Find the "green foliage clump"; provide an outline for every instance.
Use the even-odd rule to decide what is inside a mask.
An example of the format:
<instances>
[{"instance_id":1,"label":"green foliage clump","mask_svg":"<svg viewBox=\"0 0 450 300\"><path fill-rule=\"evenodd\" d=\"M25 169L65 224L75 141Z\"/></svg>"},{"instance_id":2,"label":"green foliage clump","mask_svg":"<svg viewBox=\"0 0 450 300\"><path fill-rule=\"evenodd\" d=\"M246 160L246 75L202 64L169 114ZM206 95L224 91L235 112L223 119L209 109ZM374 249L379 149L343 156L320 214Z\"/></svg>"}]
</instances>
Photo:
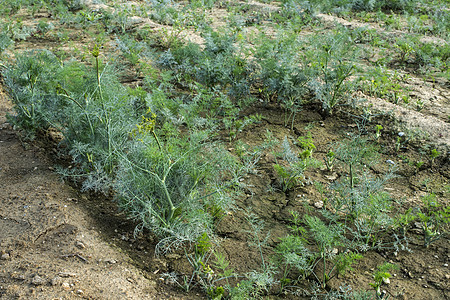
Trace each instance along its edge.
<instances>
[{"instance_id":1,"label":"green foliage clump","mask_svg":"<svg viewBox=\"0 0 450 300\"><path fill-rule=\"evenodd\" d=\"M427 195L422 198L423 207L418 209L417 216L421 222L423 231L423 235L424 245L428 248L431 243L441 238L444 234L448 233L450 220L450 206L446 206L439 203L436 194L432 193Z\"/></svg>"},{"instance_id":2,"label":"green foliage clump","mask_svg":"<svg viewBox=\"0 0 450 300\"><path fill-rule=\"evenodd\" d=\"M190 132L182 134L178 124L149 110L146 114L134 101L141 101L135 97L119 81L112 66L101 64L99 47L95 46L92 52L94 68L89 68L77 62L61 62L49 51L39 51L18 56L15 65L9 66L4 75L7 86L15 106L16 115L10 117L13 122L31 136L41 134L51 127L62 132L64 138L60 149L63 155L71 155L73 168L60 170L62 174L82 184L83 189L107 192L113 190L120 207L140 223L140 228L145 227L151 229L161 238L160 249L165 252L187 242L193 242L205 232L212 232L213 226L230 207L232 202L228 192L233 184L228 184L224 181L234 180L236 162L219 144L210 142L211 132L194 128ZM161 106L157 113L168 109Z\"/></svg>"},{"instance_id":3,"label":"green foliage clump","mask_svg":"<svg viewBox=\"0 0 450 300\"><path fill-rule=\"evenodd\" d=\"M369 283L375 290L377 299L385 299L383 293L382 295L381 287L383 283L389 284L389 279L391 276L390 271L394 270L398 270L398 266L390 263L385 263L382 265L378 266L376 271L374 273L373 278L374 276L374 281L373 283Z\"/></svg>"},{"instance_id":4,"label":"green foliage clump","mask_svg":"<svg viewBox=\"0 0 450 300\"><path fill-rule=\"evenodd\" d=\"M290 145L287 136L283 139L281 152L277 156L283 160L273 165L273 166L282 189L285 192L292 189L303 182L304 178L304 171L310 168L320 167L321 163L312 157L312 152L315 147L310 136L306 138L301 136L300 143L303 150L300 154L296 154Z\"/></svg>"},{"instance_id":5,"label":"green foliage clump","mask_svg":"<svg viewBox=\"0 0 450 300\"><path fill-rule=\"evenodd\" d=\"M418 1L416 0L346 0L315 0L311 1L303 2L306 8L312 11L330 12L341 13L345 13L349 11L384 11L407 12L413 12L416 8Z\"/></svg>"},{"instance_id":6,"label":"green foliage clump","mask_svg":"<svg viewBox=\"0 0 450 300\"><path fill-rule=\"evenodd\" d=\"M353 46L347 41L351 38L346 30L341 32L329 34L320 38L311 38L311 45L306 53L304 60L304 66L310 66L310 71L312 78L308 83L309 88L313 91L315 97L322 105L323 112L327 115L331 115L338 107L349 103L354 87L354 83L349 79L354 71L354 65L351 59L355 53Z\"/></svg>"}]
</instances>

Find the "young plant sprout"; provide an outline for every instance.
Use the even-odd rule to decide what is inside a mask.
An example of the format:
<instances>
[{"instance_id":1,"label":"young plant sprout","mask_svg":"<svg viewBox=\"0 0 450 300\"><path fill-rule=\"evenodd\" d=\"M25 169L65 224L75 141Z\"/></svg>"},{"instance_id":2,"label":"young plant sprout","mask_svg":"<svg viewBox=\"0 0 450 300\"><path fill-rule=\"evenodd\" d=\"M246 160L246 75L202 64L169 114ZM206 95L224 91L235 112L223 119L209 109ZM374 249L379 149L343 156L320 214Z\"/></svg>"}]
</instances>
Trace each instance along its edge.
<instances>
[{"instance_id":1,"label":"young plant sprout","mask_svg":"<svg viewBox=\"0 0 450 300\"><path fill-rule=\"evenodd\" d=\"M326 155L324 158L324 161L327 168L330 172L332 171L335 163L335 159L336 155L331 149Z\"/></svg>"},{"instance_id":2,"label":"young plant sprout","mask_svg":"<svg viewBox=\"0 0 450 300\"><path fill-rule=\"evenodd\" d=\"M377 142L381 136L381 132L383 128L383 126L378 124L376 125L375 126L375 132L376 130L375 135Z\"/></svg>"},{"instance_id":3,"label":"young plant sprout","mask_svg":"<svg viewBox=\"0 0 450 300\"><path fill-rule=\"evenodd\" d=\"M435 160L441 153L435 149L432 149L429 156L430 160L430 166L432 169Z\"/></svg>"},{"instance_id":4,"label":"young plant sprout","mask_svg":"<svg viewBox=\"0 0 450 300\"><path fill-rule=\"evenodd\" d=\"M374 280L374 282L373 283L369 283L375 290L377 299L382 300L387 299L386 297L386 293L380 289L383 283L388 284L390 283L390 279L389 279L392 275L388 272L399 269L397 268L399 267L395 265L390 263L384 263L383 265L379 266L378 267L373 276Z\"/></svg>"}]
</instances>

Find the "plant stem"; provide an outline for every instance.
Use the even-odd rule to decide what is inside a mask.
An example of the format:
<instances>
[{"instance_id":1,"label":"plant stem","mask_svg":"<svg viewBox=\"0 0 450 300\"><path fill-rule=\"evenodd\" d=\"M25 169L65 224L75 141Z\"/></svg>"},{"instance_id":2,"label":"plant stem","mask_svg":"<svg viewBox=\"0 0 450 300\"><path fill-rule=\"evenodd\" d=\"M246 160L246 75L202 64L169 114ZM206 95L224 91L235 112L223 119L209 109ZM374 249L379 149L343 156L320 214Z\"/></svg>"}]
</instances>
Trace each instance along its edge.
<instances>
[{"instance_id":1,"label":"plant stem","mask_svg":"<svg viewBox=\"0 0 450 300\"><path fill-rule=\"evenodd\" d=\"M323 253L323 265L324 263L323 269L324 267L323 273L323 277L322 288L325 288L326 286L327 281L326 276L327 278L326 271L326 262L325 253Z\"/></svg>"}]
</instances>

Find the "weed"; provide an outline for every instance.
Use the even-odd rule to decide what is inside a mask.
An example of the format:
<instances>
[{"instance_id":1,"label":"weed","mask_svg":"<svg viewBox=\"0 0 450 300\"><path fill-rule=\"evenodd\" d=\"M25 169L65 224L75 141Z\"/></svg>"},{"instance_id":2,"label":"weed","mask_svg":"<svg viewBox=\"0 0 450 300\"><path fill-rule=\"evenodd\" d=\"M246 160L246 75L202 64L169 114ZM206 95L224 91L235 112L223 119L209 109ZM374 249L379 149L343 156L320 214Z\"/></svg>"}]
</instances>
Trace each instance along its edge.
<instances>
[{"instance_id":1,"label":"weed","mask_svg":"<svg viewBox=\"0 0 450 300\"><path fill-rule=\"evenodd\" d=\"M312 155L316 147L313 142L311 132L307 132L307 136L302 136L298 137L297 141L299 146L303 151L298 154L301 159L305 159L312 158Z\"/></svg>"},{"instance_id":2,"label":"weed","mask_svg":"<svg viewBox=\"0 0 450 300\"><path fill-rule=\"evenodd\" d=\"M55 28L55 26L50 22L46 22L42 20L38 22L37 29L37 33L41 35L41 36L45 36L49 31Z\"/></svg>"},{"instance_id":3,"label":"weed","mask_svg":"<svg viewBox=\"0 0 450 300\"><path fill-rule=\"evenodd\" d=\"M331 172L333 169L335 162L336 154L331 150L330 149L326 155L325 154L324 161L328 171Z\"/></svg>"},{"instance_id":4,"label":"weed","mask_svg":"<svg viewBox=\"0 0 450 300\"><path fill-rule=\"evenodd\" d=\"M375 137L377 141L378 141L381 136L381 132L383 128L383 126L378 124L376 125L375 126Z\"/></svg>"},{"instance_id":5,"label":"weed","mask_svg":"<svg viewBox=\"0 0 450 300\"><path fill-rule=\"evenodd\" d=\"M393 45L399 51L400 59L401 62L404 63L406 62L410 55L414 53L414 47L410 45L411 44L406 41L400 40Z\"/></svg>"},{"instance_id":6,"label":"weed","mask_svg":"<svg viewBox=\"0 0 450 300\"><path fill-rule=\"evenodd\" d=\"M433 164L435 160L441 153L435 149L432 149L430 152L429 156L430 162L430 166L432 169L433 165Z\"/></svg>"},{"instance_id":7,"label":"weed","mask_svg":"<svg viewBox=\"0 0 450 300\"><path fill-rule=\"evenodd\" d=\"M250 125L260 123L262 119L262 115L258 114L247 116L246 116L242 119L236 119L236 117L232 118L224 118L223 120L225 127L229 132L229 134L230 140L235 139L238 133L243 132L244 128L250 126Z\"/></svg>"},{"instance_id":8,"label":"weed","mask_svg":"<svg viewBox=\"0 0 450 300\"><path fill-rule=\"evenodd\" d=\"M385 263L382 265L378 266L373 276L374 277L374 281L373 283L369 283L375 290L377 299L387 299L385 294L381 290L382 283L389 284L389 279L391 276L390 271L399 269L397 268L399 267L395 265L390 263Z\"/></svg>"},{"instance_id":9,"label":"weed","mask_svg":"<svg viewBox=\"0 0 450 300\"><path fill-rule=\"evenodd\" d=\"M8 34L4 32L3 31L0 35L0 55L3 55L3 52L9 47L14 44L14 41L10 38Z\"/></svg>"},{"instance_id":10,"label":"weed","mask_svg":"<svg viewBox=\"0 0 450 300\"><path fill-rule=\"evenodd\" d=\"M418 210L420 211L417 214L418 219L421 220L424 238L424 246L428 248L431 243L441 238L443 234L448 231L448 225L450 221L450 206L444 206L438 203L437 196L433 193L427 195L422 198L423 208Z\"/></svg>"},{"instance_id":11,"label":"weed","mask_svg":"<svg viewBox=\"0 0 450 300\"><path fill-rule=\"evenodd\" d=\"M417 161L414 165L415 169L415 173L417 173L423 165L425 162L423 161Z\"/></svg>"}]
</instances>

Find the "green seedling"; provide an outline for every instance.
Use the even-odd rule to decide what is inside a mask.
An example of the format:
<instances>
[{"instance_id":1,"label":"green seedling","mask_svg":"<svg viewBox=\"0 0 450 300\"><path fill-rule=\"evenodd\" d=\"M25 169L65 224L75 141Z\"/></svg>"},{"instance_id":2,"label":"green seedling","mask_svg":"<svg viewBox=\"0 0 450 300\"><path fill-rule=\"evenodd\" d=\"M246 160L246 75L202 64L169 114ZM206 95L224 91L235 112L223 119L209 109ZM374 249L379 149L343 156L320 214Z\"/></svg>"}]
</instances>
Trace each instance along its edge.
<instances>
[{"instance_id":1,"label":"green seedling","mask_svg":"<svg viewBox=\"0 0 450 300\"><path fill-rule=\"evenodd\" d=\"M431 167L430 165L431 169L433 166L433 164L435 160L441 153L435 149L432 149L429 155Z\"/></svg>"},{"instance_id":2,"label":"green seedling","mask_svg":"<svg viewBox=\"0 0 450 300\"><path fill-rule=\"evenodd\" d=\"M448 225L450 221L450 206L443 206L438 202L436 194L432 193L423 197L422 200L424 205L417 215L422 224L423 233L424 239L424 246L428 248L430 244L437 240L441 238L444 233L448 231Z\"/></svg>"},{"instance_id":3,"label":"green seedling","mask_svg":"<svg viewBox=\"0 0 450 300\"><path fill-rule=\"evenodd\" d=\"M347 241L344 235L344 227L339 224L330 224L326 225L323 221L316 217L305 215L304 220L308 227L308 236L312 237L314 244L318 247L318 251L314 254L313 269L313 274L320 284L321 288L325 288L328 282L336 276L344 274L347 271L352 269L352 264L363 257L361 255L351 251L339 252L338 248L346 245ZM322 262L323 266L321 274L316 274L314 270L319 262Z\"/></svg>"},{"instance_id":4,"label":"green seedling","mask_svg":"<svg viewBox=\"0 0 450 300\"><path fill-rule=\"evenodd\" d=\"M377 142L381 136L381 132L383 128L383 126L378 124L376 125L375 126L375 135Z\"/></svg>"},{"instance_id":5,"label":"green seedling","mask_svg":"<svg viewBox=\"0 0 450 300\"><path fill-rule=\"evenodd\" d=\"M387 299L385 293L384 294L382 290L381 292L381 287L383 283L388 284L390 283L390 279L392 275L389 272L393 270L397 270L398 266L388 263L384 263L383 265L379 266L378 267L373 276L374 280L374 282L368 284L371 286L375 289L377 299L382 300Z\"/></svg>"},{"instance_id":6,"label":"green seedling","mask_svg":"<svg viewBox=\"0 0 450 300\"><path fill-rule=\"evenodd\" d=\"M326 155L324 158L324 161L328 171L332 172L335 162L336 155L331 149Z\"/></svg>"},{"instance_id":7,"label":"green seedling","mask_svg":"<svg viewBox=\"0 0 450 300\"><path fill-rule=\"evenodd\" d=\"M423 161L418 161L414 164L415 168L415 173L417 173L423 165L425 162Z\"/></svg>"},{"instance_id":8,"label":"green seedling","mask_svg":"<svg viewBox=\"0 0 450 300\"><path fill-rule=\"evenodd\" d=\"M424 101L419 99L418 101L417 99L416 106L416 110L420 112L424 107L424 103L425 105Z\"/></svg>"},{"instance_id":9,"label":"green seedling","mask_svg":"<svg viewBox=\"0 0 450 300\"><path fill-rule=\"evenodd\" d=\"M304 148L304 151L299 155L292 149L286 136L282 143L282 152L276 156L283 159L283 161L273 165L275 171L279 182L284 192L292 189L303 182L304 178L304 171L311 167L319 167L320 165L318 161L311 157L312 152L315 148L310 135L309 136L300 138L301 144Z\"/></svg>"},{"instance_id":10,"label":"green seedling","mask_svg":"<svg viewBox=\"0 0 450 300\"><path fill-rule=\"evenodd\" d=\"M400 53L400 61L404 63L406 62L406 61L413 52L414 54L414 48L408 42L404 41L400 41L393 45Z\"/></svg>"},{"instance_id":11,"label":"green seedling","mask_svg":"<svg viewBox=\"0 0 450 300\"><path fill-rule=\"evenodd\" d=\"M299 157L304 160L304 159L311 158L313 153L316 148L316 146L314 145L312 137L311 132L307 132L307 136L302 136L297 138L298 144L303 151L299 153Z\"/></svg>"}]
</instances>

